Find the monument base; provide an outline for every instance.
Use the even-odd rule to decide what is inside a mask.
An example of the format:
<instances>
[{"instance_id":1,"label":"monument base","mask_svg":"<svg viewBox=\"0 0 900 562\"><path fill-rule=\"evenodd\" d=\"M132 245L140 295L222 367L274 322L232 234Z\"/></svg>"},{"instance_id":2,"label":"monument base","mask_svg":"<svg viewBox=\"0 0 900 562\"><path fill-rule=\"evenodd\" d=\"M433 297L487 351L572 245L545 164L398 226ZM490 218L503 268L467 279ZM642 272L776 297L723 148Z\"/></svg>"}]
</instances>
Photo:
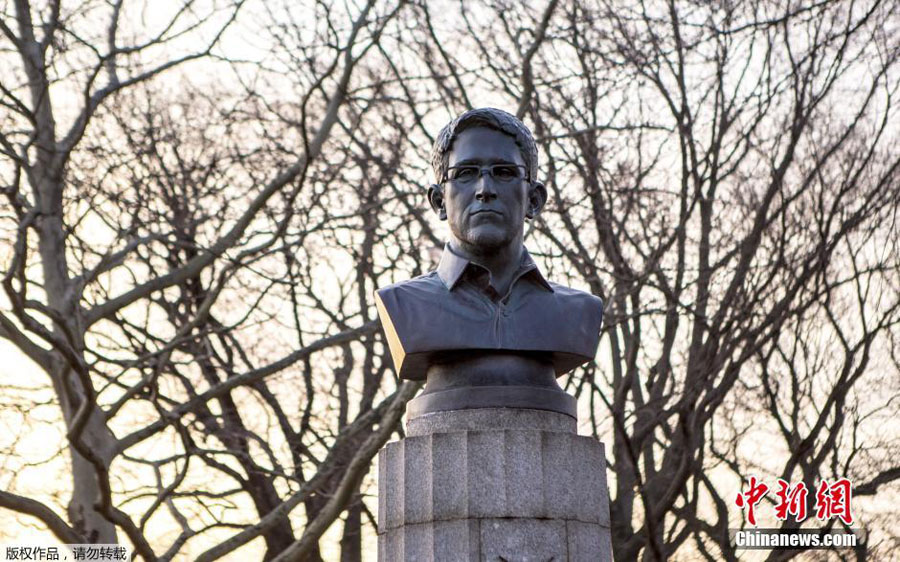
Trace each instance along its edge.
<instances>
[{"instance_id":1,"label":"monument base","mask_svg":"<svg viewBox=\"0 0 900 562\"><path fill-rule=\"evenodd\" d=\"M577 405L574 397L557 388L551 388L520 386L477 386L469 387L451 388L434 392L424 393L410 401L407 406L407 416L414 418L438 412L468 409L514 409L543 410L565 414L573 419L576 419Z\"/></svg>"},{"instance_id":2,"label":"monument base","mask_svg":"<svg viewBox=\"0 0 900 562\"><path fill-rule=\"evenodd\" d=\"M409 419L407 438L388 444L379 454L378 559L383 562L404 561L573 561L612 561L604 446L592 438L577 435L575 418L553 411L515 408L484 408L433 412Z\"/></svg>"}]
</instances>

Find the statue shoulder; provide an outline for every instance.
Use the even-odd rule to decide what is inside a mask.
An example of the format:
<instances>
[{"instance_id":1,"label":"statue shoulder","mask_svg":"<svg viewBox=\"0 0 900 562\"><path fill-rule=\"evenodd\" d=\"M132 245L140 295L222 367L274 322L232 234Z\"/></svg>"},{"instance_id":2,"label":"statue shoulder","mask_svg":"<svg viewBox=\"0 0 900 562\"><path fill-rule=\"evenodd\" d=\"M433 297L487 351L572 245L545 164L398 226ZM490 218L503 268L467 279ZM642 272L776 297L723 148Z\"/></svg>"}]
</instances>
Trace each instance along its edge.
<instances>
[{"instance_id":1,"label":"statue shoulder","mask_svg":"<svg viewBox=\"0 0 900 562\"><path fill-rule=\"evenodd\" d=\"M396 370L402 378L415 380L424 379L427 365L427 354L422 354L433 341L442 341L441 334L428 320L434 317L434 303L449 293L435 271L415 278L386 286L376 290L376 306L386 337Z\"/></svg>"},{"instance_id":2,"label":"statue shoulder","mask_svg":"<svg viewBox=\"0 0 900 562\"><path fill-rule=\"evenodd\" d=\"M410 299L422 299L429 300L447 292L446 288L438 276L436 271L431 272L408 280L399 282L377 289L376 292L379 298L387 305Z\"/></svg>"},{"instance_id":3,"label":"statue shoulder","mask_svg":"<svg viewBox=\"0 0 900 562\"><path fill-rule=\"evenodd\" d=\"M594 309L602 314L603 306L603 301L598 297L590 293L552 282L548 282L553 289L556 299L564 306L570 306L584 308Z\"/></svg>"}]
</instances>

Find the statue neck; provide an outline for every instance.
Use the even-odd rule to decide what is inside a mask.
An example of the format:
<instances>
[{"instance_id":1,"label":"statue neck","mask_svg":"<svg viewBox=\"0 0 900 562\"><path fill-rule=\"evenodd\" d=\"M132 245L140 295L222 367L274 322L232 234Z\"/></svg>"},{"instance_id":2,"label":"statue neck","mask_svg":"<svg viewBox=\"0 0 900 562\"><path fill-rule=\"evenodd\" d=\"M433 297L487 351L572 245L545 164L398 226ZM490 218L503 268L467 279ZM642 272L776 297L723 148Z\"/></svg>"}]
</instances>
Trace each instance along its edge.
<instances>
[{"instance_id":1,"label":"statue neck","mask_svg":"<svg viewBox=\"0 0 900 562\"><path fill-rule=\"evenodd\" d=\"M502 295L507 293L514 276L521 262L524 247L521 235L509 244L498 247L493 247L489 249L477 248L462 243L454 237L451 237L450 246L454 252L470 261L487 269L491 275L491 283L496 291Z\"/></svg>"}]
</instances>

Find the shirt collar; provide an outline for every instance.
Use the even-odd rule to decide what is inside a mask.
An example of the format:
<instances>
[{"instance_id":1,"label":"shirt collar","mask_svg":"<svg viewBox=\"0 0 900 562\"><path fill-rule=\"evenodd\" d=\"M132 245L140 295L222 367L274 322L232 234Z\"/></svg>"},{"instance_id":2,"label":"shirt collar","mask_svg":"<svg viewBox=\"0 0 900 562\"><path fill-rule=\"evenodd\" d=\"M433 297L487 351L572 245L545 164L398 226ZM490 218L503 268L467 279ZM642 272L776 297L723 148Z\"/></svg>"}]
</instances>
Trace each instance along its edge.
<instances>
[{"instance_id":1,"label":"shirt collar","mask_svg":"<svg viewBox=\"0 0 900 562\"><path fill-rule=\"evenodd\" d=\"M471 262L465 258L453 252L448 244L446 244L437 270L438 276L449 290L453 290L456 286ZM554 292L548 281L543 276L527 250L523 248L521 261L514 277L513 284L520 278L528 274L541 286L550 292Z\"/></svg>"}]
</instances>

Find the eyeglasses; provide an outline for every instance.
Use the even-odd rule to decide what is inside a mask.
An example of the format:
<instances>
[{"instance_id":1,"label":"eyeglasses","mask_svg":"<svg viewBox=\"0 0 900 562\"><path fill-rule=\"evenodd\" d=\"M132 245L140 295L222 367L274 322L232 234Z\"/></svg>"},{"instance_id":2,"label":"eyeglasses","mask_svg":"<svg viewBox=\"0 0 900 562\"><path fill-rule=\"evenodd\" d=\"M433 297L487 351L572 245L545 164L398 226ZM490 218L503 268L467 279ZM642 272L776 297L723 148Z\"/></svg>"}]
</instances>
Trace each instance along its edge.
<instances>
[{"instance_id":1,"label":"eyeglasses","mask_svg":"<svg viewBox=\"0 0 900 562\"><path fill-rule=\"evenodd\" d=\"M493 180L500 183L508 183L525 177L525 165L505 164L492 164L494 165L482 166L468 165L456 166L448 168L444 181L450 180L458 184L468 184L473 182L480 178L486 170Z\"/></svg>"}]
</instances>

